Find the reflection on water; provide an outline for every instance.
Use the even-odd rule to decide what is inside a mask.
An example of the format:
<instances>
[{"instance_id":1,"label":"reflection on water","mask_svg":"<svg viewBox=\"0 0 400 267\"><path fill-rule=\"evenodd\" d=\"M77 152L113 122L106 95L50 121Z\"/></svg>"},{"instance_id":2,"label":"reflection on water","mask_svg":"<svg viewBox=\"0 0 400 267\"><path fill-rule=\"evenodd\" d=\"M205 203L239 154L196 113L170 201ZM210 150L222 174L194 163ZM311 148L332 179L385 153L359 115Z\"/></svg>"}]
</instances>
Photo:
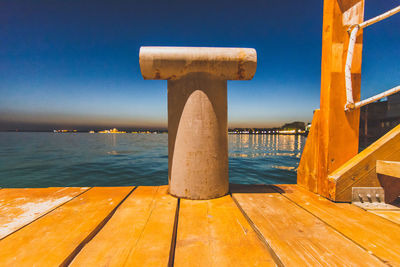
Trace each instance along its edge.
<instances>
[{"instance_id":1,"label":"reflection on water","mask_svg":"<svg viewBox=\"0 0 400 267\"><path fill-rule=\"evenodd\" d=\"M0 187L38 187L61 186L115 186L138 185L158 185L167 183L168 178L167 134L96 134L74 133L65 134L49 133L0 133ZM290 135L262 135L234 134L229 136L229 167L230 183L296 183L296 171L305 141L305 137Z\"/></svg>"},{"instance_id":2,"label":"reflection on water","mask_svg":"<svg viewBox=\"0 0 400 267\"><path fill-rule=\"evenodd\" d=\"M305 142L305 137L298 135L260 135L238 134L230 134L229 139L230 181L233 183L296 183L296 172Z\"/></svg>"}]
</instances>

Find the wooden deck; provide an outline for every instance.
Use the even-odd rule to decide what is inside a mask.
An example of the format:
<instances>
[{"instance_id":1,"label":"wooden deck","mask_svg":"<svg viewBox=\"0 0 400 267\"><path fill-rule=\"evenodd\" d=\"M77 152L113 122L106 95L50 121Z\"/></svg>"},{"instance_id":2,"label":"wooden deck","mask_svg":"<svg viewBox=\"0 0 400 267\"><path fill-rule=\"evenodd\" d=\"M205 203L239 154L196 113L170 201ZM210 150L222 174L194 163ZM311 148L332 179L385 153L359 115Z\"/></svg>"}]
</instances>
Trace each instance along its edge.
<instances>
[{"instance_id":1,"label":"wooden deck","mask_svg":"<svg viewBox=\"0 0 400 267\"><path fill-rule=\"evenodd\" d=\"M333 202L293 185L264 186L260 185L231 185L231 195L212 200L196 201L174 198L167 194L167 186L68 188L20 189L0 189L0 266L123 266L317 266L400 266L400 211L367 211L350 204Z\"/></svg>"}]
</instances>

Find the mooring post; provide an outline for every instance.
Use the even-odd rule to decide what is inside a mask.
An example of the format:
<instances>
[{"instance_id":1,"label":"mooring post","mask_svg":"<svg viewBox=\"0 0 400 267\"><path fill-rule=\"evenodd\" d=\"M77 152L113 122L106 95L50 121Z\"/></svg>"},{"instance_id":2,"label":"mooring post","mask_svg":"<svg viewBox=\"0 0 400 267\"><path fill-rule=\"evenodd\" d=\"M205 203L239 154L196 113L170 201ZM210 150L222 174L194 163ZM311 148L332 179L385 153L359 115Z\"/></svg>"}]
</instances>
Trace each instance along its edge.
<instances>
[{"instance_id":1,"label":"mooring post","mask_svg":"<svg viewBox=\"0 0 400 267\"><path fill-rule=\"evenodd\" d=\"M255 73L257 62L256 50L247 48L211 48L189 47L141 47L139 58L142 76L147 80L168 80L168 147L169 169L169 192L174 196L191 199L209 199L219 197L227 194L229 189L228 166L227 113L227 80L251 80Z\"/></svg>"}]
</instances>

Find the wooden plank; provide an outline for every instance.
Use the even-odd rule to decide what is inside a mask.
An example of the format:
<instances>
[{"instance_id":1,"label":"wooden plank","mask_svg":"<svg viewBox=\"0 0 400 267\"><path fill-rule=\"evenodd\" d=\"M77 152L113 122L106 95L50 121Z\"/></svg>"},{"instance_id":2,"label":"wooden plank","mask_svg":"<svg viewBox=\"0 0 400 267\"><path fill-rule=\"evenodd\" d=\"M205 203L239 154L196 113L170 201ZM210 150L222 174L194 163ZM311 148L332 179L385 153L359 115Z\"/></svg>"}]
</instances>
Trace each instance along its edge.
<instances>
[{"instance_id":1,"label":"wooden plank","mask_svg":"<svg viewBox=\"0 0 400 267\"><path fill-rule=\"evenodd\" d=\"M286 266L359 266L363 265L376 266L385 266L380 260L373 256L350 240L346 238L326 224L277 192L270 186L247 186L246 190L237 190L232 194L250 219L254 223L281 261Z\"/></svg>"},{"instance_id":2,"label":"wooden plank","mask_svg":"<svg viewBox=\"0 0 400 267\"><path fill-rule=\"evenodd\" d=\"M378 160L376 163L376 172L379 174L381 174L398 178L400 178L400 162L396 161L388 161Z\"/></svg>"},{"instance_id":3,"label":"wooden plank","mask_svg":"<svg viewBox=\"0 0 400 267\"><path fill-rule=\"evenodd\" d=\"M318 174L318 170L319 140L319 132L319 114L320 110L315 110L313 116L311 128L309 133L307 137L306 143L304 148L297 172L297 184L307 189L312 192L317 193Z\"/></svg>"},{"instance_id":4,"label":"wooden plank","mask_svg":"<svg viewBox=\"0 0 400 267\"><path fill-rule=\"evenodd\" d=\"M178 200L167 193L167 186L155 187L148 187L140 186L126 199L103 229L85 246L72 262L70 266L99 266L103 265L112 266L167 266L168 262L174 223L175 214Z\"/></svg>"},{"instance_id":5,"label":"wooden plank","mask_svg":"<svg viewBox=\"0 0 400 267\"><path fill-rule=\"evenodd\" d=\"M59 206L70 200L89 189L88 187L84 188L52 188L18 189L5 189L0 192L0 240L24 226L28 224Z\"/></svg>"},{"instance_id":6,"label":"wooden plank","mask_svg":"<svg viewBox=\"0 0 400 267\"><path fill-rule=\"evenodd\" d=\"M45 198L59 191L61 196L65 190L72 190L76 189L85 191L90 187L82 187L81 189L78 187L49 187L47 188L5 188L2 190L0 190L0 207L10 202L14 202L16 204L21 203L21 205L25 201L29 201L29 199L36 199Z\"/></svg>"},{"instance_id":7,"label":"wooden plank","mask_svg":"<svg viewBox=\"0 0 400 267\"><path fill-rule=\"evenodd\" d=\"M83 243L87 241L103 221L134 187L97 187L89 190L78 197L65 204L27 226L0 241L0 261L3 266L53 266L60 265Z\"/></svg>"},{"instance_id":8,"label":"wooden plank","mask_svg":"<svg viewBox=\"0 0 400 267\"><path fill-rule=\"evenodd\" d=\"M400 161L400 125L398 125L382 137L354 157L348 161L335 171L329 175L329 178L335 186L331 193L333 201L351 201L351 197L352 187L370 187L381 186L376 171L376 164L377 160L385 160Z\"/></svg>"},{"instance_id":9,"label":"wooden plank","mask_svg":"<svg viewBox=\"0 0 400 267\"><path fill-rule=\"evenodd\" d=\"M383 261L393 265L400 265L400 226L348 203L334 203L320 196L311 193L299 187L291 185L279 185L278 187L282 190L282 194L321 220L334 228L345 236L352 240L360 246L369 251L378 257Z\"/></svg>"},{"instance_id":10,"label":"wooden plank","mask_svg":"<svg viewBox=\"0 0 400 267\"><path fill-rule=\"evenodd\" d=\"M385 211L381 210L377 211L378 210L372 211L374 210L370 210L368 211L384 218L400 225L400 211Z\"/></svg>"},{"instance_id":11,"label":"wooden plank","mask_svg":"<svg viewBox=\"0 0 400 267\"><path fill-rule=\"evenodd\" d=\"M258 238L256 234L251 227L230 196L226 196L220 198L209 200L199 200L195 201L191 200L181 199L178 224L174 266L271 266L275 264L267 249Z\"/></svg>"}]
</instances>

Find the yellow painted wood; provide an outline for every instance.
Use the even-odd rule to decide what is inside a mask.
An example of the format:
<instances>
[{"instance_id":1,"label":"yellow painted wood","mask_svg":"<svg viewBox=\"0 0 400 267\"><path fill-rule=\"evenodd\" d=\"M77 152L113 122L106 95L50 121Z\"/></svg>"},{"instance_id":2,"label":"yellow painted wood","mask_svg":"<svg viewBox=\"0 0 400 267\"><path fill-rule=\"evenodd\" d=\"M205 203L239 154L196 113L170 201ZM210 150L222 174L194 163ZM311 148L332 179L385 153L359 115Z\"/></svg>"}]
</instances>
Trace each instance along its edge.
<instances>
[{"instance_id":1,"label":"yellow painted wood","mask_svg":"<svg viewBox=\"0 0 400 267\"><path fill-rule=\"evenodd\" d=\"M395 211L389 210L391 211L379 210L370 210L368 211L384 218L400 225L400 209L399 211Z\"/></svg>"},{"instance_id":2,"label":"yellow painted wood","mask_svg":"<svg viewBox=\"0 0 400 267\"><path fill-rule=\"evenodd\" d=\"M1 239L33 221L59 206L70 200L89 189L88 187L84 188L70 188L42 188L20 189L5 189L0 192L0 239Z\"/></svg>"},{"instance_id":3,"label":"yellow painted wood","mask_svg":"<svg viewBox=\"0 0 400 267\"><path fill-rule=\"evenodd\" d=\"M378 160L376 163L376 172L379 174L381 174L398 178L400 178L400 161L388 161Z\"/></svg>"},{"instance_id":4,"label":"yellow painted wood","mask_svg":"<svg viewBox=\"0 0 400 267\"><path fill-rule=\"evenodd\" d=\"M368 187L381 186L377 176L376 165L377 160L400 161L400 125L398 125L382 137L354 157L348 161L335 171L328 176L331 181L335 186L333 191L331 191L332 199L336 201L351 201L351 197L352 187L359 187L370 186Z\"/></svg>"},{"instance_id":5,"label":"yellow painted wood","mask_svg":"<svg viewBox=\"0 0 400 267\"><path fill-rule=\"evenodd\" d=\"M0 266L58 266L88 237L133 188L131 187L97 187L89 190L78 197L65 204L27 226L12 234L0 241Z\"/></svg>"},{"instance_id":6,"label":"yellow painted wood","mask_svg":"<svg viewBox=\"0 0 400 267\"><path fill-rule=\"evenodd\" d=\"M219 198L205 201L199 200L197 201L182 199L180 205L175 256L175 266L270 266L275 264L267 249L258 238L257 236L230 196L227 196Z\"/></svg>"},{"instance_id":7,"label":"yellow painted wood","mask_svg":"<svg viewBox=\"0 0 400 267\"><path fill-rule=\"evenodd\" d=\"M348 203L335 203L315 194L309 192L299 187L292 185L279 185L278 187L283 191L282 194L321 220L335 229L339 232L382 260L394 266L400 264L400 226Z\"/></svg>"},{"instance_id":8,"label":"yellow painted wood","mask_svg":"<svg viewBox=\"0 0 400 267\"><path fill-rule=\"evenodd\" d=\"M177 206L177 199L171 196L167 192L167 186L156 187L154 186L150 187L140 186L128 197L105 226L82 250L72 262L70 266L167 266L168 262L174 223L175 214Z\"/></svg>"},{"instance_id":9,"label":"yellow painted wood","mask_svg":"<svg viewBox=\"0 0 400 267\"><path fill-rule=\"evenodd\" d=\"M233 196L238 202L247 215L257 227L281 261L286 266L363 266L385 266L380 260L370 254L365 250L346 238L323 222L288 199L270 187L266 186L249 186L249 190L252 187L259 187L263 188L262 192L256 188L257 194L247 193L233 193Z\"/></svg>"}]
</instances>

